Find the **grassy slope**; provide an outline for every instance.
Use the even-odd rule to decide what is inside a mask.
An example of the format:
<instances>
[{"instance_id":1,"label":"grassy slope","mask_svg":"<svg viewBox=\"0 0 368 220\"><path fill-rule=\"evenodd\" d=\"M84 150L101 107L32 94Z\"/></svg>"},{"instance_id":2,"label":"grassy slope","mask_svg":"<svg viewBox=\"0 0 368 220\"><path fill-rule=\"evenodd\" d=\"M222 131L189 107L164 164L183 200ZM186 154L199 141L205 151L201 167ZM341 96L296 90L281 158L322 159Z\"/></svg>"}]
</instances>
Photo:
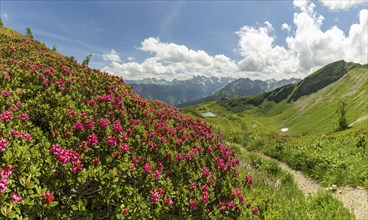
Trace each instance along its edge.
<instances>
[{"instance_id":1,"label":"grassy slope","mask_svg":"<svg viewBox=\"0 0 368 220\"><path fill-rule=\"evenodd\" d=\"M273 132L280 133L280 128L285 127L289 128L288 134L304 134L302 133L315 134L332 132L337 125L337 113L336 113L338 101L341 99L347 101L347 117L348 123L352 123L359 118L368 114L368 69L365 67L359 67L350 71L339 80L310 95L302 97L295 102L288 104L286 99L276 105L272 102L264 102L260 107L251 107L247 110L237 113L232 112L215 102L202 103L198 105L186 107L183 111L199 117L202 112L211 111L220 117L207 120L222 127L230 128L235 131L244 131L244 127L248 128L248 131L255 131L263 133L268 133ZM356 125L358 127L366 126L366 120ZM268 112L261 109L266 108L267 104L273 107L267 107ZM256 128L251 127L256 124Z\"/></svg>"},{"instance_id":2,"label":"grassy slope","mask_svg":"<svg viewBox=\"0 0 368 220\"><path fill-rule=\"evenodd\" d=\"M352 128L342 132L334 133L337 123L337 106L339 99L345 100L347 104L347 119L349 124L367 115L368 92L367 67L361 66L351 70L339 80L311 95L302 97L293 103L289 103L285 100L277 104L273 104L269 111L262 112L262 108L271 102L265 102L259 107L251 107L247 110L235 113L214 102L184 108L183 111L189 114L200 115L199 113L210 111L218 115L217 118L205 119L223 130L229 140L244 144L250 150L258 150L284 161L294 168L300 170L326 185L336 184L341 185L360 185L368 188L368 179L366 179L368 167L367 160L368 156L367 137L368 123L367 119L354 124ZM285 133L280 132L281 127L288 127L289 131ZM253 127L256 123L257 127Z\"/></svg>"}]
</instances>

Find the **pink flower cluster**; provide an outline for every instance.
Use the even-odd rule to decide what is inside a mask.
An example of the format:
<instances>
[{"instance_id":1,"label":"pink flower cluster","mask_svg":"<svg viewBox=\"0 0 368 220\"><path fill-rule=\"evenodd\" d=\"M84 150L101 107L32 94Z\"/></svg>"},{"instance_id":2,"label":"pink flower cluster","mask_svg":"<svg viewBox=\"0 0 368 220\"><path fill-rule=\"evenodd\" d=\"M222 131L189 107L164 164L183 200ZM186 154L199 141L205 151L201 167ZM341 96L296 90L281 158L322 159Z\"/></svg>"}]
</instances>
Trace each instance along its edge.
<instances>
[{"instance_id":1,"label":"pink flower cluster","mask_svg":"<svg viewBox=\"0 0 368 220\"><path fill-rule=\"evenodd\" d=\"M12 173L13 172L11 168L9 166L5 166L1 168L0 175L0 194L4 193L4 190L5 192L8 188L8 184L7 182L9 178L9 177Z\"/></svg>"},{"instance_id":2,"label":"pink flower cluster","mask_svg":"<svg viewBox=\"0 0 368 220\"><path fill-rule=\"evenodd\" d=\"M247 175L246 175L245 179L251 186L253 184L253 180L251 176Z\"/></svg>"},{"instance_id":3,"label":"pink flower cluster","mask_svg":"<svg viewBox=\"0 0 368 220\"><path fill-rule=\"evenodd\" d=\"M12 136L17 137L19 137L27 141L30 141L32 139L32 135L24 132L23 131L19 131L12 129L11 132Z\"/></svg>"},{"instance_id":4,"label":"pink flower cluster","mask_svg":"<svg viewBox=\"0 0 368 220\"><path fill-rule=\"evenodd\" d=\"M53 144L51 147L50 151L56 155L57 160L65 166L70 162L72 163L73 167L71 168L72 172L77 172L83 169L83 165L80 159L80 154L79 154L75 151L71 149L63 149L60 145L56 144Z\"/></svg>"},{"instance_id":5,"label":"pink flower cluster","mask_svg":"<svg viewBox=\"0 0 368 220\"><path fill-rule=\"evenodd\" d=\"M7 146L9 142L5 139L1 137L0 138L0 151L5 151L6 150L6 146Z\"/></svg>"},{"instance_id":6,"label":"pink flower cluster","mask_svg":"<svg viewBox=\"0 0 368 220\"><path fill-rule=\"evenodd\" d=\"M158 188L160 189L156 189L152 191L150 190L149 192L151 196L151 201L154 202L158 202L160 200L161 196L163 196L165 192L162 188Z\"/></svg>"},{"instance_id":7,"label":"pink flower cluster","mask_svg":"<svg viewBox=\"0 0 368 220\"><path fill-rule=\"evenodd\" d=\"M0 114L0 118L1 120L6 122L11 120L12 118L12 113L8 111L3 112L5 113Z\"/></svg>"}]
</instances>

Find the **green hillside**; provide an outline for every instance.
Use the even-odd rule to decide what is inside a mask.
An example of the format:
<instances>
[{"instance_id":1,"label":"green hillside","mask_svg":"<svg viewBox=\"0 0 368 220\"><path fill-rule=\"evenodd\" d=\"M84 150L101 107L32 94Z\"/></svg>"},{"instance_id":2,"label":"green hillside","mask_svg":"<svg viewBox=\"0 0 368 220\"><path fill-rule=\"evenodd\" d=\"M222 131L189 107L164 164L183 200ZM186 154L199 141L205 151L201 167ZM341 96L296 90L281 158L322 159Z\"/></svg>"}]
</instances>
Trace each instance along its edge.
<instances>
[{"instance_id":1,"label":"green hillside","mask_svg":"<svg viewBox=\"0 0 368 220\"><path fill-rule=\"evenodd\" d=\"M285 86L270 92L250 97L243 97L225 101L204 103L182 109L186 114L200 116L204 112L213 112L217 117L204 118L224 133L229 141L241 144L250 151L257 151L286 162L293 168L301 171L327 186L333 185L344 186L348 185L368 187L368 84L368 66L339 61L322 68L296 85ZM328 79L328 69L332 75L344 73L339 79L309 94L294 96L300 91L312 91L317 89L300 89L308 85L317 85L320 79ZM346 118L350 128L344 131L337 132L338 124L338 105L340 100L346 101ZM280 128L288 128L287 132L282 132ZM346 71L337 71L343 66ZM300 96L296 101L292 101L296 96Z\"/></svg>"},{"instance_id":2,"label":"green hillside","mask_svg":"<svg viewBox=\"0 0 368 220\"><path fill-rule=\"evenodd\" d=\"M80 64L72 57L66 57L48 48L43 44L31 38L22 35L6 27L0 27L0 219L171 219L246 218L255 214L263 215L264 209L258 211L256 196L251 196L249 181L245 180L245 170L239 168L240 161L235 150L222 143L220 135L214 132L212 126L201 120L186 117L177 109L157 101L149 101L136 94L123 79ZM245 196L248 206L243 205Z\"/></svg>"},{"instance_id":3,"label":"green hillside","mask_svg":"<svg viewBox=\"0 0 368 220\"><path fill-rule=\"evenodd\" d=\"M266 93L264 93L254 96L250 96L227 100L217 102L216 104L224 107L228 113L232 112L250 119L250 121L244 120L247 125L257 121L256 118L266 118L260 121L274 121L273 126L263 129L266 133L271 131L278 132L280 128L285 127L289 128L289 133L294 134L300 134L304 133L317 134L323 132L332 132L337 125L336 123L338 104L340 100L347 102L347 119L350 124L354 122L360 118L364 118L368 113L367 106L368 100L368 67L361 65L339 61L328 65L312 74L296 85L287 85ZM198 109L208 104L204 104L187 108L189 110L193 108ZM332 74L331 80L328 76L328 70ZM324 85L329 81L329 85ZM205 111L211 111L210 108ZM362 124L360 122L354 125ZM337 76L341 77L336 80Z\"/></svg>"}]
</instances>

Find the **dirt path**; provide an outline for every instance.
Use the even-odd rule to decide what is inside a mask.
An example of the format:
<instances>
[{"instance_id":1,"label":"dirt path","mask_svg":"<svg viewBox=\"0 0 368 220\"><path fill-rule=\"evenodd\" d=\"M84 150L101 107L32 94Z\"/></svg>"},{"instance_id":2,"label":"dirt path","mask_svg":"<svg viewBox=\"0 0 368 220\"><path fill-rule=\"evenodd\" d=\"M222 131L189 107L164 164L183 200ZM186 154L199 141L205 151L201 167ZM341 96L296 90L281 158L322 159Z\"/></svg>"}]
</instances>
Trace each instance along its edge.
<instances>
[{"instance_id":1,"label":"dirt path","mask_svg":"<svg viewBox=\"0 0 368 220\"><path fill-rule=\"evenodd\" d=\"M358 220L368 220L368 192L361 187L354 188L350 187L337 187L334 193L335 198L339 199L343 203L344 207L348 209L356 218ZM270 160L276 161L282 169L292 174L296 182L300 189L306 197L309 193L316 194L320 190L324 190L324 187L303 174L302 172L294 170L284 163L267 156L258 152L254 153L265 159ZM240 147L241 150L245 150L244 148Z\"/></svg>"},{"instance_id":2,"label":"dirt path","mask_svg":"<svg viewBox=\"0 0 368 220\"><path fill-rule=\"evenodd\" d=\"M355 121L349 125L351 127L358 123L359 123L365 120L368 120L368 115L365 115L359 118Z\"/></svg>"}]
</instances>

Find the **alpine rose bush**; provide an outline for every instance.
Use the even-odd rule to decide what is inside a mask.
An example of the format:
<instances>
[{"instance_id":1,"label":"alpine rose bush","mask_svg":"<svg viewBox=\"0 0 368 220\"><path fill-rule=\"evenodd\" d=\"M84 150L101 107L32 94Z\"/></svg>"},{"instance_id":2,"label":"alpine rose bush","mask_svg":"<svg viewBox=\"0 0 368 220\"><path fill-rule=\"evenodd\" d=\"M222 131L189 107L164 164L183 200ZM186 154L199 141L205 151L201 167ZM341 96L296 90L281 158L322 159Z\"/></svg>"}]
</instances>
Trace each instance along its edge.
<instances>
[{"instance_id":1,"label":"alpine rose bush","mask_svg":"<svg viewBox=\"0 0 368 220\"><path fill-rule=\"evenodd\" d=\"M235 150L223 144L220 135L215 133L212 126L202 121L184 116L178 109L156 101L148 101L137 95L123 79L79 64L73 57L65 57L45 47L42 43L24 36L5 27L0 27L0 208L1 218L58 219L233 219L261 216L262 210L256 203L246 198L254 179L241 171Z\"/></svg>"}]
</instances>

